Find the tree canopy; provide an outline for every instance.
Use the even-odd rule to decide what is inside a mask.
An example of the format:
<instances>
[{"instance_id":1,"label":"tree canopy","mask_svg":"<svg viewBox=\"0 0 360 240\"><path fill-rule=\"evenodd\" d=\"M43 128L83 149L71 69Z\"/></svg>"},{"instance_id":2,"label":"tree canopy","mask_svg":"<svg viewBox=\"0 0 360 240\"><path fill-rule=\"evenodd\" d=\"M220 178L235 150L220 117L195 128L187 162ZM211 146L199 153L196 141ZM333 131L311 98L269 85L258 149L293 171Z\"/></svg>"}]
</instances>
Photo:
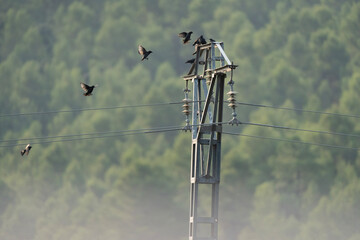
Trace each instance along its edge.
<instances>
[{"instance_id":1,"label":"tree canopy","mask_svg":"<svg viewBox=\"0 0 360 240\"><path fill-rule=\"evenodd\" d=\"M185 125L181 105L172 104L87 111L71 111L67 110L180 102L184 98L182 77L190 67L184 63L193 56L192 44L183 45L178 33L193 30L192 41L201 35L224 42L226 54L239 67L233 72L238 101L287 108L336 113L332 115L239 105L237 109L239 121L346 134L335 135L243 125L227 128L234 132L268 138L259 139L242 136L223 135L219 220L219 238L233 240L293 239L298 240L353 240L360 239L360 167L358 106L360 87L360 2L355 0L318 0L312 1L286 0L191 0L155 1L107 0L0 0L0 239L68 240L125 239L185 239L188 234L190 161L191 139L189 132L167 132L34 144L29 155L21 157L22 146L11 146L18 143L27 146L28 140L14 141L21 139L84 134L98 132L111 132ZM79 83L98 84L91 97L84 97ZM137 49L139 43L152 52L148 60L141 61ZM45 112L57 113L10 116L6 114ZM349 148L342 149L298 142L316 143ZM224 119L231 119L231 110L225 110ZM292 142L276 141L286 138Z\"/></svg>"}]
</instances>

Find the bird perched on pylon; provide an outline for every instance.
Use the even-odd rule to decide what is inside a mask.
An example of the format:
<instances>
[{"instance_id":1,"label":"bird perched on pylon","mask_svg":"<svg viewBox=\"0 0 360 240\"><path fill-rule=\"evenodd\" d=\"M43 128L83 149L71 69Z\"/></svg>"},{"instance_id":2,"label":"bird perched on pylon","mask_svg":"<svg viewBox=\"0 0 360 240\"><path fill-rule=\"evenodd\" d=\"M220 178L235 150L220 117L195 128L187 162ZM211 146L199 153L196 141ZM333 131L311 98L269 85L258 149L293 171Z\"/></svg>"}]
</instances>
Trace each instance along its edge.
<instances>
[{"instance_id":1,"label":"bird perched on pylon","mask_svg":"<svg viewBox=\"0 0 360 240\"><path fill-rule=\"evenodd\" d=\"M193 44L194 47L197 43L199 45L206 44L207 43L202 34Z\"/></svg>"},{"instance_id":2,"label":"bird perched on pylon","mask_svg":"<svg viewBox=\"0 0 360 240\"><path fill-rule=\"evenodd\" d=\"M184 63L188 63L193 64L195 62L195 58L191 59L190 59Z\"/></svg>"},{"instance_id":3,"label":"bird perched on pylon","mask_svg":"<svg viewBox=\"0 0 360 240\"><path fill-rule=\"evenodd\" d=\"M148 57L152 52L153 51L148 51L141 45L139 45L138 48L138 52L142 57L141 61L144 61L142 60L147 59L148 61Z\"/></svg>"},{"instance_id":4,"label":"bird perched on pylon","mask_svg":"<svg viewBox=\"0 0 360 240\"><path fill-rule=\"evenodd\" d=\"M192 33L194 32L191 31L189 32L182 32L177 35L181 38L183 38L183 44L189 43L188 42L192 39L190 38Z\"/></svg>"},{"instance_id":5,"label":"bird perched on pylon","mask_svg":"<svg viewBox=\"0 0 360 240\"><path fill-rule=\"evenodd\" d=\"M80 82L81 88L86 92L82 95L87 96L91 96L94 88L98 86L96 85L90 86L82 82Z\"/></svg>"},{"instance_id":6,"label":"bird perched on pylon","mask_svg":"<svg viewBox=\"0 0 360 240\"><path fill-rule=\"evenodd\" d=\"M24 154L28 155L30 151L30 149L33 147L29 144L24 148L26 149L21 150L21 154L23 157Z\"/></svg>"}]
</instances>

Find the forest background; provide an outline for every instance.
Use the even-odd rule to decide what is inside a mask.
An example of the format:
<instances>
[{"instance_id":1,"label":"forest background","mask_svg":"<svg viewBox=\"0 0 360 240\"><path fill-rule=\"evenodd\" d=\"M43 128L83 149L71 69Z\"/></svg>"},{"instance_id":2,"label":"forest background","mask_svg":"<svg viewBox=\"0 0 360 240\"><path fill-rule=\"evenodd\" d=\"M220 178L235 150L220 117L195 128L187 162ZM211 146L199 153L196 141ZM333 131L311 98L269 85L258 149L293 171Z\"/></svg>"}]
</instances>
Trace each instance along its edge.
<instances>
[{"instance_id":1,"label":"forest background","mask_svg":"<svg viewBox=\"0 0 360 240\"><path fill-rule=\"evenodd\" d=\"M238 67L234 73L237 101L360 116L360 2L352 0L191 0L153 0L0 0L0 239L8 240L157 239L188 239L190 153L191 139L189 132L161 133L43 144L34 144L29 156L21 157L20 152L29 141L8 141L17 139L185 125L185 118L180 105L45 114L6 116L11 113L43 112L76 109L177 102L184 98L184 82L182 78L190 67L183 62L192 58L193 46L183 44L177 34L183 31L193 31L192 41L200 35L224 42L226 54ZM298 128L353 134L341 136L242 125L228 128L233 132L251 135L349 147L355 150L228 135L223 135L219 220L219 238L230 240L290 239L301 240L360 240L360 156L359 147L360 124L358 118L239 105L237 109L239 120ZM91 97L85 97L80 87L81 80L100 85ZM141 62L137 50L138 43L153 51L148 60ZM224 120L232 118L228 109L224 114Z\"/></svg>"}]
</instances>

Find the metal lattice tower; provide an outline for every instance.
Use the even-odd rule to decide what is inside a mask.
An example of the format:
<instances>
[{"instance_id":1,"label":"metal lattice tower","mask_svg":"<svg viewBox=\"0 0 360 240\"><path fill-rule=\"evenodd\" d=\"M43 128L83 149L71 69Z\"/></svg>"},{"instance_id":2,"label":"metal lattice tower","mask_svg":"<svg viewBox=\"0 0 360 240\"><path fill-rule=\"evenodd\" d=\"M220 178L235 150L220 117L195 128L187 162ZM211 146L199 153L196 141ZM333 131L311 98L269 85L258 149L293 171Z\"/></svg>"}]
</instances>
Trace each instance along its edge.
<instances>
[{"instance_id":1,"label":"metal lattice tower","mask_svg":"<svg viewBox=\"0 0 360 240\"><path fill-rule=\"evenodd\" d=\"M183 106L187 124L184 130L192 130L191 166L190 179L190 208L189 231L189 240L218 240L218 216L221 151L222 123L223 119L224 84L227 72L232 71L236 68L229 60L224 51L224 46L222 42L211 42L211 43L195 46L195 60L187 76L183 76L186 83L184 104ZM192 110L192 126L189 125L189 121L190 108L188 95L190 91L189 87L189 81L192 82L193 99ZM199 194L202 187L207 188L210 201L199 201L199 196L204 196L207 194ZM236 120L235 105L229 105L233 110L233 118L229 123L236 124L240 123ZM230 94L230 98L234 98L233 83L232 79L228 82L231 87ZM204 207L209 211L202 211Z\"/></svg>"}]
</instances>

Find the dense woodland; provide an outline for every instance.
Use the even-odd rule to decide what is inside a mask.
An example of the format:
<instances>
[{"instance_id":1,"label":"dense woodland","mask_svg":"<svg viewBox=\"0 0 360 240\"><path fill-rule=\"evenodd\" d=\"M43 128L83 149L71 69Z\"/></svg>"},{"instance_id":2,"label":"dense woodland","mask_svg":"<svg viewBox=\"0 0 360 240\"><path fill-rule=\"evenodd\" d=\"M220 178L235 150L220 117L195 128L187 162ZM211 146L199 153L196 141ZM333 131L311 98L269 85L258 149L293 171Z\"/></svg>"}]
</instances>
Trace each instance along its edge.
<instances>
[{"instance_id":1,"label":"dense woodland","mask_svg":"<svg viewBox=\"0 0 360 240\"><path fill-rule=\"evenodd\" d=\"M184 82L182 78L190 67L184 63L193 56L192 44L183 45L177 33L193 30L192 42L200 35L223 42L228 56L239 67L233 72L238 101L243 102L360 116L360 0L190 0L153 0L0 0L0 240L57 240L140 239L179 240L188 238L190 150L192 140L189 132L173 132L112 137L76 141L35 144L48 139L32 140L33 148L28 156L21 156L20 152L29 141L14 141L18 139L185 125L181 105L69 112L18 116L3 116L7 114L176 102L184 98ZM229 135L223 135L219 220L219 238L229 240L289 240L360 240L360 153L360 125L359 118L238 105L238 120L258 123L349 134L344 136L277 129L244 125L229 127L228 131L250 135L348 147L354 149L347 149ZM85 81L99 86L91 97L85 97L79 84ZM153 51L148 60L141 62L137 49L138 43ZM224 119L231 120L231 110L224 112Z\"/></svg>"}]
</instances>

